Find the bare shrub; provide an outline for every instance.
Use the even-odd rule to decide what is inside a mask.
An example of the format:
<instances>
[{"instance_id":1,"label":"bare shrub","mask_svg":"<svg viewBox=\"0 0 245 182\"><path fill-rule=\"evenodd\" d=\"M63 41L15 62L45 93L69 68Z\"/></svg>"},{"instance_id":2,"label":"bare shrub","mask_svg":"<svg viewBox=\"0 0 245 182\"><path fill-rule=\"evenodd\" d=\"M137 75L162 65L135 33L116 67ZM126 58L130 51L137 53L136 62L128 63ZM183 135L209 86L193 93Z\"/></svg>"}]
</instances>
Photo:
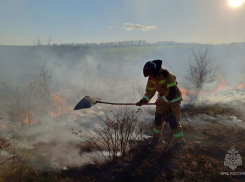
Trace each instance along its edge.
<instances>
[{"instance_id":1,"label":"bare shrub","mask_svg":"<svg viewBox=\"0 0 245 182\"><path fill-rule=\"evenodd\" d=\"M190 100L193 104L194 103L196 102L199 94L205 84L213 82L217 76L217 71L219 67L219 66L215 64L214 60L211 59L210 54L210 48L207 48L203 49L199 48L198 52L193 49L191 49L194 61L191 63L189 63L187 72L185 76L186 84L185 82L185 87L188 88L194 88L194 92L190 96Z\"/></svg>"},{"instance_id":2,"label":"bare shrub","mask_svg":"<svg viewBox=\"0 0 245 182\"><path fill-rule=\"evenodd\" d=\"M0 165L2 165L6 163L8 161L14 158L15 157L16 147L16 146L13 140L12 141L9 137L10 132L6 133L5 131L6 134L3 134L1 131L0 133Z\"/></svg>"},{"instance_id":3,"label":"bare shrub","mask_svg":"<svg viewBox=\"0 0 245 182\"><path fill-rule=\"evenodd\" d=\"M50 35L45 45L42 40L38 35L36 38L37 39L33 41L33 45L36 46L41 46L46 45L50 46L51 44L52 39Z\"/></svg>"},{"instance_id":4,"label":"bare shrub","mask_svg":"<svg viewBox=\"0 0 245 182\"><path fill-rule=\"evenodd\" d=\"M25 128L29 128L46 116L49 114L52 107L51 93L55 91L55 84L52 78L52 70L48 69L45 65L39 66L38 75L36 80L21 88L15 89L6 84L1 84L0 91L2 96L0 99L0 106L3 114L8 114L9 120L14 124L10 127Z\"/></svg>"},{"instance_id":5,"label":"bare shrub","mask_svg":"<svg viewBox=\"0 0 245 182\"><path fill-rule=\"evenodd\" d=\"M49 36L49 38L47 42L47 45L51 45L51 36Z\"/></svg>"},{"instance_id":6,"label":"bare shrub","mask_svg":"<svg viewBox=\"0 0 245 182\"><path fill-rule=\"evenodd\" d=\"M102 120L102 124L95 126L92 130L85 134L81 133L80 136L84 141L89 143L92 147L97 149L103 156L107 163L114 162L116 161L118 156L121 156L123 160L130 160L130 155L129 151L130 147L135 146L140 147L143 139L142 124L139 120L139 117L142 111L139 109L136 111L130 109L128 107L118 110L113 110L113 118L108 116L104 119L99 116L98 117Z\"/></svg>"},{"instance_id":7,"label":"bare shrub","mask_svg":"<svg viewBox=\"0 0 245 182\"><path fill-rule=\"evenodd\" d=\"M16 164L16 160L23 159L23 151L19 150L20 143L25 140L24 136L26 132L30 131L30 129L39 124L44 119L49 116L54 102L51 98L52 93L55 92L56 85L53 81L52 76L52 70L48 69L45 65L39 66L38 74L35 80L31 83L20 88L14 88L5 83L0 85L0 130L0 165L4 164L5 167L6 162L11 161L11 165Z\"/></svg>"},{"instance_id":8,"label":"bare shrub","mask_svg":"<svg viewBox=\"0 0 245 182\"><path fill-rule=\"evenodd\" d=\"M40 37L38 35L36 38L36 41L33 41L33 44L37 46L38 46L42 45L42 41Z\"/></svg>"}]
</instances>

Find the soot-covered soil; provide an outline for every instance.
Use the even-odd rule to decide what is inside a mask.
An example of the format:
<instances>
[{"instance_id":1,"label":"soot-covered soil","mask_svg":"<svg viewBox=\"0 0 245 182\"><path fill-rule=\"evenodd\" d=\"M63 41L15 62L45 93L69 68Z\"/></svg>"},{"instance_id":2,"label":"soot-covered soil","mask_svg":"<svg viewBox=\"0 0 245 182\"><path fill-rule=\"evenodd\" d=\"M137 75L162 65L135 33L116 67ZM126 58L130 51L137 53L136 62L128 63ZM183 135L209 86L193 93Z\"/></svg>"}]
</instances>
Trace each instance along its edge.
<instances>
[{"instance_id":1,"label":"soot-covered soil","mask_svg":"<svg viewBox=\"0 0 245 182\"><path fill-rule=\"evenodd\" d=\"M77 181L97 181L101 182L112 181L134 181L138 182L167 181L188 181L192 182L211 181L245 181L245 175L222 175L223 172L245 172L245 128L243 126L245 120L244 115L240 110L229 105L214 105L210 106L194 107L182 109L182 125L184 130L184 134L186 142L186 146L174 156L170 155L168 151L174 144L173 139L167 147L167 141L171 133L168 124L166 124L163 133L162 141L155 149L149 149L148 145L151 139L145 140L140 150L136 149L131 150L132 159L126 162L119 161L113 164L89 164L84 166L68 168L57 172L39 172L37 176L34 170L26 175L21 181L60 181L64 182ZM234 171L228 167L224 166L225 156L231 147L235 147L241 156L243 165L237 167ZM12 177L8 175L7 181L14 181Z\"/></svg>"},{"instance_id":2,"label":"soot-covered soil","mask_svg":"<svg viewBox=\"0 0 245 182\"><path fill-rule=\"evenodd\" d=\"M127 163L119 162L115 164L93 165L89 165L79 168L71 168L60 173L60 177L69 179L75 181L159 181L241 181L245 181L245 175L222 175L221 172L245 172L245 142L245 129L233 123L222 122L222 116L235 119L242 123L244 120L243 113L226 106L214 105L216 106L209 106L183 109L182 114L184 120L182 124L184 129L184 133L187 144L184 149L174 156L170 156L167 151L165 141L167 140L170 130L167 123L163 133L163 142L154 149L150 150L146 144L150 142L145 140L145 144L140 151L135 152L133 160ZM238 167L233 171L228 167L224 166L224 160L227 153L231 148L233 145L238 151L242 158L243 165ZM198 121L188 119L194 116L200 116ZM174 144L171 141L168 149Z\"/></svg>"}]
</instances>

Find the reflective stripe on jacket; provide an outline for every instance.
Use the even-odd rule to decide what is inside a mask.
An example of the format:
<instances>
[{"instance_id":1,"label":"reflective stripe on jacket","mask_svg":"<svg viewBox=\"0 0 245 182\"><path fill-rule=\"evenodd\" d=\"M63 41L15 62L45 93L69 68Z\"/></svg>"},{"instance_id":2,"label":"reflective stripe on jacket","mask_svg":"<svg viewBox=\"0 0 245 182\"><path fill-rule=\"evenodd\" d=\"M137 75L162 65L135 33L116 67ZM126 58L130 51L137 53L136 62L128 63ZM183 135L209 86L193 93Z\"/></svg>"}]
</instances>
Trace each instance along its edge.
<instances>
[{"instance_id":1,"label":"reflective stripe on jacket","mask_svg":"<svg viewBox=\"0 0 245 182\"><path fill-rule=\"evenodd\" d=\"M184 100L182 98L182 97L181 93L177 86L177 83L176 76L174 75L169 71L161 68L156 76L153 78L151 79L149 76L148 81L146 87L146 92L144 96L141 100L144 103L148 103L154 95L155 95L156 91L160 93L159 94L165 102L171 102L171 103ZM169 96L170 88L175 86L177 87L177 91L174 98L170 100L167 99L168 94ZM168 72L168 73L167 77L164 77L163 72L163 71Z\"/></svg>"}]
</instances>

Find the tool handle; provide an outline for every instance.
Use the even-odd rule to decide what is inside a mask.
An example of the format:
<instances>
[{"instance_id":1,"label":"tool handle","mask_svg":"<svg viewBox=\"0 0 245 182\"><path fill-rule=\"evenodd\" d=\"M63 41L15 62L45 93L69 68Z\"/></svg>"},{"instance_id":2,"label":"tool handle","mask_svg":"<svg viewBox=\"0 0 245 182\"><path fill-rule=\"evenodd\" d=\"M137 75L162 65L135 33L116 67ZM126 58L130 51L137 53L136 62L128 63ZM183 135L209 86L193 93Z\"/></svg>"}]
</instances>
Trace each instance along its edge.
<instances>
[{"instance_id":1,"label":"tool handle","mask_svg":"<svg viewBox=\"0 0 245 182\"><path fill-rule=\"evenodd\" d=\"M110 104L113 105L136 105L136 103L112 103L108 102L96 101L96 103ZM142 102L142 105L157 105L154 103L149 103L143 104Z\"/></svg>"}]
</instances>

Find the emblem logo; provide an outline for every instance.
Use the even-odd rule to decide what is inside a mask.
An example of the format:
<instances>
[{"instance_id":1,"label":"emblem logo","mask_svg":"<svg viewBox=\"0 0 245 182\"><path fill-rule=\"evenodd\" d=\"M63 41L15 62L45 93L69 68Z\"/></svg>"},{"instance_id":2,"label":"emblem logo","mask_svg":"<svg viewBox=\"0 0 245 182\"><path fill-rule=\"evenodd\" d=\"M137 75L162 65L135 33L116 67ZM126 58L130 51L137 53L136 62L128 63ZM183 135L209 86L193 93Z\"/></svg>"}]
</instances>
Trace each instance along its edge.
<instances>
[{"instance_id":1,"label":"emblem logo","mask_svg":"<svg viewBox=\"0 0 245 182\"><path fill-rule=\"evenodd\" d=\"M224 166L230 167L233 171L234 170L238 167L236 166L242 166L242 161L241 156L237 150L233 147L227 152L227 153L225 157L224 164Z\"/></svg>"}]
</instances>

